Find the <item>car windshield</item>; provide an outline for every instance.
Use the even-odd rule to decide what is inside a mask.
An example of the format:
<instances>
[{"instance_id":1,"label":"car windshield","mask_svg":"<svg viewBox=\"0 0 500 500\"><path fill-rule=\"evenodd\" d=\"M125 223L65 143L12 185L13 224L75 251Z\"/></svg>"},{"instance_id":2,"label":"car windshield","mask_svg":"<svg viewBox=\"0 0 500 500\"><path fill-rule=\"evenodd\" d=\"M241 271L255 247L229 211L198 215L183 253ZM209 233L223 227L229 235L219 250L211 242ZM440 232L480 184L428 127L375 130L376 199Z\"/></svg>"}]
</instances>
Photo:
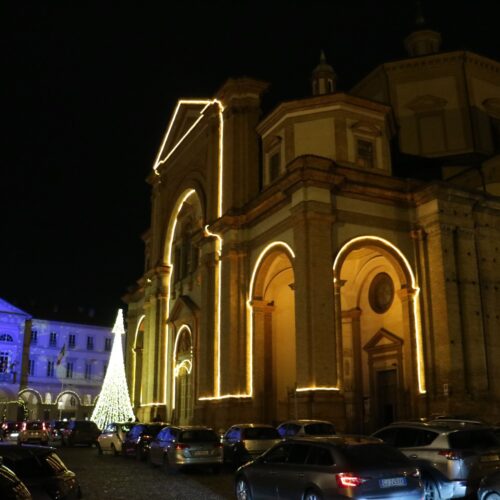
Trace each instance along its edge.
<instances>
[{"instance_id":1,"label":"car windshield","mask_svg":"<svg viewBox=\"0 0 500 500\"><path fill-rule=\"evenodd\" d=\"M344 454L351 464L357 466L374 466L385 463L386 464L405 464L409 460L403 453L396 449L382 444L362 444L364 445L346 446L343 450Z\"/></svg>"},{"instance_id":2,"label":"car windshield","mask_svg":"<svg viewBox=\"0 0 500 500\"><path fill-rule=\"evenodd\" d=\"M55 453L48 453L38 455L30 454L30 455L15 459L5 456L4 461L5 465L12 469L21 479L33 478L45 476L52 476L67 470L64 464Z\"/></svg>"},{"instance_id":3,"label":"car windshield","mask_svg":"<svg viewBox=\"0 0 500 500\"><path fill-rule=\"evenodd\" d=\"M304 426L305 433L309 435L331 435L335 434L335 430L333 425L328 423L312 423Z\"/></svg>"},{"instance_id":4,"label":"car windshield","mask_svg":"<svg viewBox=\"0 0 500 500\"><path fill-rule=\"evenodd\" d=\"M243 431L243 439L252 440L256 440L258 439L262 440L281 439L280 435L276 429L267 427L253 427L249 428L245 428Z\"/></svg>"},{"instance_id":5,"label":"car windshield","mask_svg":"<svg viewBox=\"0 0 500 500\"><path fill-rule=\"evenodd\" d=\"M500 447L500 441L490 429L471 429L454 432L449 435L450 448L463 450L468 449L483 449Z\"/></svg>"},{"instance_id":6,"label":"car windshield","mask_svg":"<svg viewBox=\"0 0 500 500\"><path fill-rule=\"evenodd\" d=\"M183 443L202 442L218 442L219 438L217 434L212 430L206 429L193 429L191 430L186 430L181 432L178 441Z\"/></svg>"}]
</instances>

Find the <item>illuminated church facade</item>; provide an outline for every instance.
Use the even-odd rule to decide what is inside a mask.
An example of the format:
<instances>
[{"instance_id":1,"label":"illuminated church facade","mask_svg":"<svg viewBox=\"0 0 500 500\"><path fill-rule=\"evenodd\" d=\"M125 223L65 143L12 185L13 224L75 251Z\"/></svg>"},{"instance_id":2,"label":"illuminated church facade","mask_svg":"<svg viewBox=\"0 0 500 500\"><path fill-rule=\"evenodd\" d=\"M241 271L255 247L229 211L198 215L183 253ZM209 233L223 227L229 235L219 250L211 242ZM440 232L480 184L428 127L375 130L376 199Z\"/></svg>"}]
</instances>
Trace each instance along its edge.
<instances>
[{"instance_id":1,"label":"illuminated church facade","mask_svg":"<svg viewBox=\"0 0 500 500\"><path fill-rule=\"evenodd\" d=\"M500 184L500 63L470 52L440 52L440 33L422 28L407 37L408 58L379 66L348 93L336 91L336 75L323 56L312 77L312 97L282 103L262 119L261 96L268 84L247 78L228 80L213 98L178 101L148 180L152 190L151 226L145 237L145 272L128 296L127 374L136 415L145 422L156 416L179 423L206 423L221 429L241 420L275 423L291 418L324 418L334 421L341 430L367 432L396 419L425 417L437 414L472 414L500 421Z\"/></svg>"}]
</instances>

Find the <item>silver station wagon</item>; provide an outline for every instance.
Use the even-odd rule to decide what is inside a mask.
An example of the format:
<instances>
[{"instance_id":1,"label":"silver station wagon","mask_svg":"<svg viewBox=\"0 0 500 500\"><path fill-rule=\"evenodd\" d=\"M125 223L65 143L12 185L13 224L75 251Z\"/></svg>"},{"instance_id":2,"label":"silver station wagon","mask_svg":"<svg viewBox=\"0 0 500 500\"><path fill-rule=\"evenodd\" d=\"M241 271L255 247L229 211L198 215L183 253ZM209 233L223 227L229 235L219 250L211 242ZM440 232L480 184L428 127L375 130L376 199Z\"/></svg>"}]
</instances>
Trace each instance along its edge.
<instances>
[{"instance_id":1,"label":"silver station wagon","mask_svg":"<svg viewBox=\"0 0 500 500\"><path fill-rule=\"evenodd\" d=\"M235 492L238 500L253 500L273 498L291 500L313 500L325 498L331 498L423 500L423 486L420 479L420 471L405 455L395 448L386 445L379 440L361 436L310 437L294 437L279 443L255 460L239 468L235 478Z\"/></svg>"},{"instance_id":2,"label":"silver station wagon","mask_svg":"<svg viewBox=\"0 0 500 500\"><path fill-rule=\"evenodd\" d=\"M212 468L213 472L219 472L223 460L222 447L218 434L210 428L201 426L167 426L160 431L150 445L149 458L151 465L156 466L164 466L167 470L174 471L187 466L207 466Z\"/></svg>"}]
</instances>

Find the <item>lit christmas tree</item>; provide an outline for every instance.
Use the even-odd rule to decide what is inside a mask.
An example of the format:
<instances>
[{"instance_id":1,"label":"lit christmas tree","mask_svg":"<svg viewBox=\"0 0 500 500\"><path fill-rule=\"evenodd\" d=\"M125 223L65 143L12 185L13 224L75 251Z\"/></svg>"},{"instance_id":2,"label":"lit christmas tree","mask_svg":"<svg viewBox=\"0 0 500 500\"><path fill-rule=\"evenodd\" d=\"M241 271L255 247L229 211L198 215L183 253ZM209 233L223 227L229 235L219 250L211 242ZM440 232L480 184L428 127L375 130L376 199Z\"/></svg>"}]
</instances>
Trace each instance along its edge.
<instances>
[{"instance_id":1,"label":"lit christmas tree","mask_svg":"<svg viewBox=\"0 0 500 500\"><path fill-rule=\"evenodd\" d=\"M123 324L123 317L122 310L119 309L113 330L114 338L108 366L101 391L97 402L91 417L91 420L95 422L100 429L104 429L107 424L111 422L124 422L135 419L130 399L126 380L122 346L122 336L125 332Z\"/></svg>"}]
</instances>

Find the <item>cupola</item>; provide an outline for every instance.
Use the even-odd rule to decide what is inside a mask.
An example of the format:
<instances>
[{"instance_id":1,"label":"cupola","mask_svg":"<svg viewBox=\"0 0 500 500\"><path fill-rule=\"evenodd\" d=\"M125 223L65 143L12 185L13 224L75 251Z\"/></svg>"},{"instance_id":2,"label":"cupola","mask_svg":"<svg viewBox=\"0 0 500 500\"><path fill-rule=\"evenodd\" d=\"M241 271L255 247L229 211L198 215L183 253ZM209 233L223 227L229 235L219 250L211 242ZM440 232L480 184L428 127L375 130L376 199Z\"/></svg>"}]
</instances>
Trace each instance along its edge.
<instances>
[{"instance_id":1,"label":"cupola","mask_svg":"<svg viewBox=\"0 0 500 500\"><path fill-rule=\"evenodd\" d=\"M315 68L312 73L312 92L314 96L334 93L336 89L336 85L337 77L331 65L326 61L326 57L323 50L321 51L319 64Z\"/></svg>"}]
</instances>

